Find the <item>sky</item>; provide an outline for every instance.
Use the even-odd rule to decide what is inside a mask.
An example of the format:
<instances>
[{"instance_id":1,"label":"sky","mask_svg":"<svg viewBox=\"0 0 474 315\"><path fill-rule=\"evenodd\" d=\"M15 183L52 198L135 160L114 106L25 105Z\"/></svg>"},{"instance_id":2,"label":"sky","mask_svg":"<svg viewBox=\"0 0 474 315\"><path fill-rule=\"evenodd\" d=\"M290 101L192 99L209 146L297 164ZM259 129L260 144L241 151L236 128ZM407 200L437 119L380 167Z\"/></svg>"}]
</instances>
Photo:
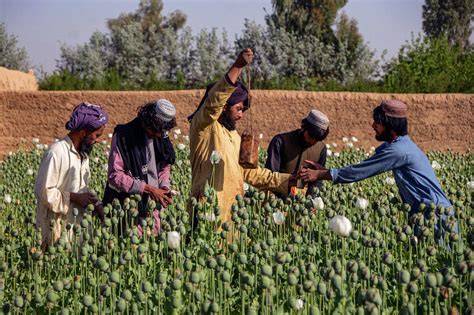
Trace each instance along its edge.
<instances>
[{"instance_id":1,"label":"sky","mask_svg":"<svg viewBox=\"0 0 474 315\"><path fill-rule=\"evenodd\" d=\"M88 41L94 31L107 32L106 19L114 18L125 12L133 12L137 9L139 0L0 0L0 23L5 23L8 33L17 36L19 45L26 48L32 65L51 73L55 68L62 42L71 45L82 44ZM412 33L416 35L422 32L422 10L423 0L349 0L347 5L342 9L349 16L356 19L361 33L371 49L376 51L377 56L387 49L386 59L395 56L402 44L411 39ZM229 40L233 40L243 29L245 19L253 20L260 24L264 25L265 8L268 13L272 11L271 0L163 0L165 16L178 8L187 15L187 25L191 27L195 33L204 28L210 29L216 27L227 31Z\"/></svg>"}]
</instances>

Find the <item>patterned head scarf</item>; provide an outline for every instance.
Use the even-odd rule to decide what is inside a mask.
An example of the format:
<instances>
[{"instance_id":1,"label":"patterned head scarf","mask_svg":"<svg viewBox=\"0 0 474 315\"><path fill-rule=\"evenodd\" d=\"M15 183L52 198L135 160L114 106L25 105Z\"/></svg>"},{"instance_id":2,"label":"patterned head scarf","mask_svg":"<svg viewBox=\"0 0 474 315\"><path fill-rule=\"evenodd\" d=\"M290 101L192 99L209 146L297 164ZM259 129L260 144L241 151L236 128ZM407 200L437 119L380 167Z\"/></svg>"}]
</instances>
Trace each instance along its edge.
<instances>
[{"instance_id":1,"label":"patterned head scarf","mask_svg":"<svg viewBox=\"0 0 474 315\"><path fill-rule=\"evenodd\" d=\"M83 102L76 106L71 114L69 121L65 125L65 129L72 131L77 131L82 129L86 129L90 131L96 130L105 125L108 121L108 114L98 105Z\"/></svg>"}]
</instances>

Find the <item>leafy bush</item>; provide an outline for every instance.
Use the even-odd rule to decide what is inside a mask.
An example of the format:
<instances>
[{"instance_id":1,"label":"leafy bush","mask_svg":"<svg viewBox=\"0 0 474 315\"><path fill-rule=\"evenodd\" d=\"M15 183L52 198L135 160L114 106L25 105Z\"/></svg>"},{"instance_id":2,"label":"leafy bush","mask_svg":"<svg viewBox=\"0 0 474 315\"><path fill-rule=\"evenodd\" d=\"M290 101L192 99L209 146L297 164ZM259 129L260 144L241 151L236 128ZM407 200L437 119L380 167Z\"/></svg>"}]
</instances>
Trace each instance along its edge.
<instances>
[{"instance_id":1,"label":"leafy bush","mask_svg":"<svg viewBox=\"0 0 474 315\"><path fill-rule=\"evenodd\" d=\"M385 77L384 90L388 92L413 92L432 93L463 92L472 93L474 90L474 52L472 48L462 51L457 47L450 46L446 38L431 39L418 37L402 47L397 58L387 65L387 74Z\"/></svg>"}]
</instances>

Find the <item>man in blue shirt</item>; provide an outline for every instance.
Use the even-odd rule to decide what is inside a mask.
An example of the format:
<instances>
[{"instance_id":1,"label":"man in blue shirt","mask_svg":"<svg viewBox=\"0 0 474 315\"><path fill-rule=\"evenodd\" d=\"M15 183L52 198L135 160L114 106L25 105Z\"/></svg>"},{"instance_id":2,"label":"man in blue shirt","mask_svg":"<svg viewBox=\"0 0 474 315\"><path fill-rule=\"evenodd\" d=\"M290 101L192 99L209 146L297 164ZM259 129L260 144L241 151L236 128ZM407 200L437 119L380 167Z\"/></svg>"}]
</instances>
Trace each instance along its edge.
<instances>
[{"instance_id":1,"label":"man in blue shirt","mask_svg":"<svg viewBox=\"0 0 474 315\"><path fill-rule=\"evenodd\" d=\"M409 137L407 131L407 106L403 102L395 100L388 100L383 102L373 110L373 122L372 126L375 131L377 140L385 142L377 148L374 155L358 164L348 166L341 168L326 169L310 161L305 161L309 167L301 170L300 175L303 180L309 182L320 180L330 180L334 183L349 183L359 181L387 171L392 171L402 200L411 206L411 214L418 212L419 205L423 203L428 205L432 203L445 207L451 207L451 204L442 190L427 157Z\"/></svg>"}]
</instances>

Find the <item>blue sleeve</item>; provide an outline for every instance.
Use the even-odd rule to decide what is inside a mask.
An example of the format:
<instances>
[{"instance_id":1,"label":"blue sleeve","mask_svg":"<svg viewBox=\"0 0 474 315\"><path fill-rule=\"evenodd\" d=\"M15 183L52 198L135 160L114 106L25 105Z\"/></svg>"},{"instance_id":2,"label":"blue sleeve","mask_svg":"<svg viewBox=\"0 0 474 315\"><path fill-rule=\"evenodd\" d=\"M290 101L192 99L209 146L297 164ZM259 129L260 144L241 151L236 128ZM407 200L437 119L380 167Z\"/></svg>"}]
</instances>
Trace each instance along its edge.
<instances>
[{"instance_id":1,"label":"blue sleeve","mask_svg":"<svg viewBox=\"0 0 474 315\"><path fill-rule=\"evenodd\" d=\"M281 163L281 157L282 141L281 137L277 136L275 136L271 141L267 150L267 158L266 162L265 167L266 168L274 172L279 172Z\"/></svg>"},{"instance_id":2,"label":"blue sleeve","mask_svg":"<svg viewBox=\"0 0 474 315\"><path fill-rule=\"evenodd\" d=\"M374 155L358 164L352 165L337 169L330 169L332 180L334 184L339 183L347 183L356 182L402 166L406 163L406 159L405 155L391 147L387 147L374 154Z\"/></svg>"}]
</instances>

